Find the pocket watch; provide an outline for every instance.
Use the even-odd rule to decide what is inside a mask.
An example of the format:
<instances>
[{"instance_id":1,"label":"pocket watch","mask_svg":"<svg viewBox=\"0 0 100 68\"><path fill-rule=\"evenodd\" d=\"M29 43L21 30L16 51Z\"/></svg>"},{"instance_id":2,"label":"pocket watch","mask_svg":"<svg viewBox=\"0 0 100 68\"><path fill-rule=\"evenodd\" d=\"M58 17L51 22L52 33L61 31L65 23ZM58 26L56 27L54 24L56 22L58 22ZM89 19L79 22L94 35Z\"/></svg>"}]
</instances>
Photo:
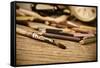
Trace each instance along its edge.
<instances>
[{"instance_id":1,"label":"pocket watch","mask_svg":"<svg viewBox=\"0 0 100 68\"><path fill-rule=\"evenodd\" d=\"M95 19L96 17L96 8L94 7L85 7L81 6L83 7L77 6L71 6L69 7L71 11L71 14L77 18L78 19L85 22L89 22Z\"/></svg>"}]
</instances>

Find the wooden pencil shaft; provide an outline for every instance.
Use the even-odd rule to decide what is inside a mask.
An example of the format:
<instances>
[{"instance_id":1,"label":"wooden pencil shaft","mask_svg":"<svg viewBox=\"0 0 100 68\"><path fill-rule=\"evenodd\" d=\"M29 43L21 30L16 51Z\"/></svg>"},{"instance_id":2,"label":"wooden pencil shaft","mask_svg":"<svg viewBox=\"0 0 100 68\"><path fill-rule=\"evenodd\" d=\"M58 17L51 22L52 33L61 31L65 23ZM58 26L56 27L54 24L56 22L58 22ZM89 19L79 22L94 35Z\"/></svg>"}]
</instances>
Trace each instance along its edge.
<instances>
[{"instance_id":1,"label":"wooden pencil shaft","mask_svg":"<svg viewBox=\"0 0 100 68\"><path fill-rule=\"evenodd\" d=\"M82 40L79 38L70 36L66 36L60 35L49 33L43 33L43 36L54 38L67 40L79 42L78 41Z\"/></svg>"},{"instance_id":2,"label":"wooden pencil shaft","mask_svg":"<svg viewBox=\"0 0 100 68\"><path fill-rule=\"evenodd\" d=\"M16 20L21 21L32 21L36 18L35 17L29 16L18 16L17 15Z\"/></svg>"},{"instance_id":3,"label":"wooden pencil shaft","mask_svg":"<svg viewBox=\"0 0 100 68\"><path fill-rule=\"evenodd\" d=\"M16 10L16 15L19 16L24 16L26 15L18 10Z\"/></svg>"},{"instance_id":4,"label":"wooden pencil shaft","mask_svg":"<svg viewBox=\"0 0 100 68\"><path fill-rule=\"evenodd\" d=\"M68 27L80 27L73 22L69 21L65 22L67 23Z\"/></svg>"},{"instance_id":5,"label":"wooden pencil shaft","mask_svg":"<svg viewBox=\"0 0 100 68\"><path fill-rule=\"evenodd\" d=\"M93 37L94 35L95 34L90 34L78 33L74 33L74 37L84 37L82 38L87 37Z\"/></svg>"},{"instance_id":6,"label":"wooden pencil shaft","mask_svg":"<svg viewBox=\"0 0 100 68\"><path fill-rule=\"evenodd\" d=\"M96 31L96 27L89 26L81 25L80 28L85 29L92 30Z\"/></svg>"},{"instance_id":7,"label":"wooden pencil shaft","mask_svg":"<svg viewBox=\"0 0 100 68\"><path fill-rule=\"evenodd\" d=\"M78 28L73 28L71 29L77 32L86 33L92 33L92 31L90 30L86 30Z\"/></svg>"},{"instance_id":8,"label":"wooden pencil shaft","mask_svg":"<svg viewBox=\"0 0 100 68\"><path fill-rule=\"evenodd\" d=\"M28 31L26 31L18 27L16 28L16 32L20 34L28 37L32 37L32 33Z\"/></svg>"}]
</instances>

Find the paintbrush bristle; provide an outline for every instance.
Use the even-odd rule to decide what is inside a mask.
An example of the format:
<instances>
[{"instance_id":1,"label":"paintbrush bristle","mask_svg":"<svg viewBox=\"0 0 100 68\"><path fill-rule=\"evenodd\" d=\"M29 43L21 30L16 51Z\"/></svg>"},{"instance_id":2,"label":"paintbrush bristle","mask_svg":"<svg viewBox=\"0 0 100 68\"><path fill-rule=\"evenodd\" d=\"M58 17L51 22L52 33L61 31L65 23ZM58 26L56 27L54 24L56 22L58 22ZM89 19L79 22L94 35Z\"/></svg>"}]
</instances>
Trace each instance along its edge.
<instances>
[{"instance_id":1,"label":"paintbrush bristle","mask_svg":"<svg viewBox=\"0 0 100 68\"><path fill-rule=\"evenodd\" d=\"M59 43L57 45L59 48L66 49L66 48L63 44Z\"/></svg>"},{"instance_id":2,"label":"paintbrush bristle","mask_svg":"<svg viewBox=\"0 0 100 68\"><path fill-rule=\"evenodd\" d=\"M66 49L66 47L61 43L53 41L53 43L57 46L62 49Z\"/></svg>"}]
</instances>

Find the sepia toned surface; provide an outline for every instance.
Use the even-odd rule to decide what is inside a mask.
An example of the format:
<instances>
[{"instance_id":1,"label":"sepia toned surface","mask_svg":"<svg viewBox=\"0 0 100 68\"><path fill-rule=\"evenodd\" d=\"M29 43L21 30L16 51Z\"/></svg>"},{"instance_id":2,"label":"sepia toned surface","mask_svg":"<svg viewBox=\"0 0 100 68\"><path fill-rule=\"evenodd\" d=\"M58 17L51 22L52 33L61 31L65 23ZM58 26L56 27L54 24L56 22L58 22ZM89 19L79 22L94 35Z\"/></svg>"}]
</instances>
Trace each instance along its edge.
<instances>
[{"instance_id":1,"label":"sepia toned surface","mask_svg":"<svg viewBox=\"0 0 100 68\"><path fill-rule=\"evenodd\" d=\"M18 65L22 65L37 64L41 64L56 63L69 62L73 62L88 61L95 61L96 59L96 43L92 43L85 45L80 45L79 43L65 40L55 39L58 41L59 41L64 44L67 48L68 49L61 49L57 47L52 45L53 44L50 44L36 40L35 40L31 38L26 37L19 34L16 34L16 44L17 42L16 47L16 64ZM24 27L24 29L31 31L32 31L34 30L30 29Z\"/></svg>"},{"instance_id":2,"label":"sepia toned surface","mask_svg":"<svg viewBox=\"0 0 100 68\"><path fill-rule=\"evenodd\" d=\"M77 33L78 34L81 36L82 34L84 35L88 34L91 35L91 34L93 35L88 37L91 37L96 36L96 22L97 24L96 17L96 7L87 7L73 6L55 5L41 4L37 4L37 7L35 4L19 3L16 5L19 6L19 9L16 9L16 65L23 65L40 64L45 64L56 63L73 62L91 61L95 61L97 60L96 47L96 40L95 38L95 42L91 42L87 44L81 45L80 41L84 39L85 38L89 36L79 37L79 36L77 37ZM55 40L60 43L65 44L63 45L67 48L66 49L62 49L49 43L44 42L40 41L39 40L41 39L35 40L38 38L33 37L32 31L33 32L38 32L42 33L42 30L43 29L48 29L46 28L52 29L56 28L65 31L65 33L70 33L75 35L76 32L76 36L70 36L72 37L81 38L79 39L81 40L77 42L65 40L61 40L61 37L59 39L55 39L53 35L53 38L49 38ZM67 35L63 37L70 37ZM20 29L18 32L17 28ZM58 36L63 36L64 35L60 35ZM44 36L43 34L40 35ZM36 8L33 7L36 6ZM34 39L31 38L36 38ZM37 29L38 27L39 29ZM48 38L47 36L46 38ZM91 41L90 39L89 41ZM88 42L87 40L86 42ZM60 8L57 8L58 7ZM22 30L23 29L25 30Z\"/></svg>"}]
</instances>

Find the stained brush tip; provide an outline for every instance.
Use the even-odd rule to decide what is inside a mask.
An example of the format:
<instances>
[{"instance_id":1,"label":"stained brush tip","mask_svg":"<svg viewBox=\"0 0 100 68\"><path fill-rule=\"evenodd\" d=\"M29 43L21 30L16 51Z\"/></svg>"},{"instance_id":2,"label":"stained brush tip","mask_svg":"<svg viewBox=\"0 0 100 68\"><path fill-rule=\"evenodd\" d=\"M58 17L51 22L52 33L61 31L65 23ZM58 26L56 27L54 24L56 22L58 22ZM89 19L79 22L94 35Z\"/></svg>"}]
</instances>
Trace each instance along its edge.
<instances>
[{"instance_id":1,"label":"stained brush tip","mask_svg":"<svg viewBox=\"0 0 100 68\"><path fill-rule=\"evenodd\" d=\"M62 49L66 49L66 48L63 44L59 43L58 46L58 47Z\"/></svg>"}]
</instances>

